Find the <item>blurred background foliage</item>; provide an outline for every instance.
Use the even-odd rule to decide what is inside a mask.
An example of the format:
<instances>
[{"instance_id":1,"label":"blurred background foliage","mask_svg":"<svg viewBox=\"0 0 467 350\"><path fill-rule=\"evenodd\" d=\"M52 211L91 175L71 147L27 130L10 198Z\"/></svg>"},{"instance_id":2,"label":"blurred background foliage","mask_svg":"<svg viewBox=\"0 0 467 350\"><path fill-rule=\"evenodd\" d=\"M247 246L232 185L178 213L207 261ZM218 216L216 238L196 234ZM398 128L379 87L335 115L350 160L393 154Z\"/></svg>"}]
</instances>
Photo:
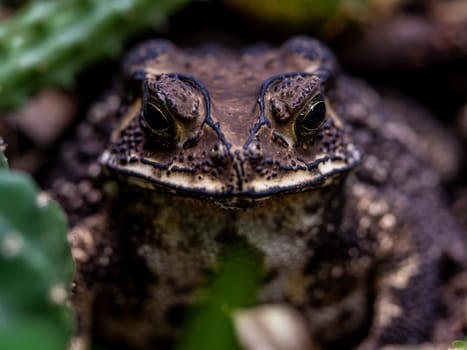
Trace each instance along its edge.
<instances>
[{"instance_id":1,"label":"blurred background foliage","mask_svg":"<svg viewBox=\"0 0 467 350\"><path fill-rule=\"evenodd\" d=\"M32 1L26 4L13 15L0 23L0 55L2 63L0 67L0 108L6 109L20 106L25 98L42 87L50 85L69 86L79 70L105 56L113 56L121 52L123 40L143 28L161 25L168 15L189 0L72 0L52 1Z\"/></svg>"},{"instance_id":2,"label":"blurred background foliage","mask_svg":"<svg viewBox=\"0 0 467 350\"><path fill-rule=\"evenodd\" d=\"M9 145L7 152L13 168L22 168L34 174L39 180L54 157L53 151L72 131L85 111L111 83L118 70L118 61L125 50L140 40L160 36L166 37L180 44L193 45L214 41L237 47L259 41L277 44L292 35L303 34L317 36L333 48L345 69L363 76L376 84L382 84L408 94L424 103L447 124L454 127L466 150L467 130L467 0L231 0L217 1L165 0L11 0L0 2L0 117L0 136L4 136ZM0 349L65 349L72 326L69 310L64 305L64 291L70 282L71 258L66 246L66 224L64 215L56 205L45 200L30 177L20 173L3 169L0 173ZM223 340L223 348L237 349L239 345L233 333L232 310L246 306L253 300L257 281L261 273L255 252L234 248L215 277L202 305L194 310L179 350L218 348ZM455 188L451 193L461 218L467 207L466 167L464 158ZM0 167L6 168L5 144L0 140ZM212 332L207 325L217 325L220 338L212 338Z\"/></svg>"}]
</instances>

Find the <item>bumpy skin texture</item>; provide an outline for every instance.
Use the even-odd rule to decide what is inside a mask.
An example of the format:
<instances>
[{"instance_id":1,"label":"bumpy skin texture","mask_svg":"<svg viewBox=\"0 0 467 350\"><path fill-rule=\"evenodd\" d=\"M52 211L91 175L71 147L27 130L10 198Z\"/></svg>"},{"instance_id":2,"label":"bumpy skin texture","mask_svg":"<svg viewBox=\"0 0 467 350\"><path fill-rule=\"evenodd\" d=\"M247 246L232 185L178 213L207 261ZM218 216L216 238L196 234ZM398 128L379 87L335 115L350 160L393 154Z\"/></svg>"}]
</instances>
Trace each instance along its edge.
<instances>
[{"instance_id":1,"label":"bumpy skin texture","mask_svg":"<svg viewBox=\"0 0 467 350\"><path fill-rule=\"evenodd\" d=\"M440 179L453 173L457 157L446 133L421 110L394 100L382 99L365 84L339 73L334 57L320 42L306 38L293 38L279 48L251 47L239 52L216 47L185 51L166 41L154 41L140 45L124 61L122 86L92 110L86 122L78 128L77 139L64 146L63 166L51 187L67 210L73 227L70 238L78 268L73 299L79 322L78 332L105 344L134 349L169 349L179 333L186 310L219 264L221 250L234 239L246 242L262 254L266 276L258 297L258 303L286 303L301 312L314 342L324 349L377 349L387 344L417 343L429 340L435 322L442 316L438 298L442 281L441 266L444 259L460 259L463 252L461 232L443 206Z\"/></svg>"}]
</instances>

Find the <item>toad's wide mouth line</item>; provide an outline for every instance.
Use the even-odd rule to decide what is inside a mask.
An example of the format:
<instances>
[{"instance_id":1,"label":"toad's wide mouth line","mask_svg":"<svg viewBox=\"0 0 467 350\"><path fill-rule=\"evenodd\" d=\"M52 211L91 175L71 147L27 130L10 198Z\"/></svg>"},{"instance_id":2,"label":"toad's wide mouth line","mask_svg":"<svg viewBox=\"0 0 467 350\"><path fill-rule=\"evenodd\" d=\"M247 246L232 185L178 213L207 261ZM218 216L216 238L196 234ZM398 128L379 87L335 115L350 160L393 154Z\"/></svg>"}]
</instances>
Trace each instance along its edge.
<instances>
[{"instance_id":1,"label":"toad's wide mouth line","mask_svg":"<svg viewBox=\"0 0 467 350\"><path fill-rule=\"evenodd\" d=\"M332 161L328 159L314 164L326 164L327 170L321 174L312 174L314 169L306 170L292 171L289 178L286 176L279 180L276 184L266 181L256 184L252 181L247 188L238 190L235 186L223 184L219 181L210 181L204 180L196 181L185 179L180 175L179 181L175 181L165 178L157 179L141 171L140 167L128 165L123 166L115 165L108 161L103 164L107 169L124 177L127 182L136 186L160 192L172 194L179 196L207 200L224 204L229 207L245 207L253 205L257 202L267 199L271 197L309 191L328 186L338 178L352 170L358 163L357 158L350 162L345 162L344 159ZM184 182L192 184L192 186L183 185Z\"/></svg>"}]
</instances>

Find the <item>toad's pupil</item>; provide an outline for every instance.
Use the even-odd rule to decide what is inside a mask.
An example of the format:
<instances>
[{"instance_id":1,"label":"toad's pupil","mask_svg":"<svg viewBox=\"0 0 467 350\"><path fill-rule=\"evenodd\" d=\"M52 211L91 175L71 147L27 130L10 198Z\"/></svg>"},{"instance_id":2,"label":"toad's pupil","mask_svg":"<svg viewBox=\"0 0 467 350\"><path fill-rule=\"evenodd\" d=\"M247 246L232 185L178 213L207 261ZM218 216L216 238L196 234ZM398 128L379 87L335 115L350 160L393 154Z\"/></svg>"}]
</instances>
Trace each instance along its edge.
<instances>
[{"instance_id":1,"label":"toad's pupil","mask_svg":"<svg viewBox=\"0 0 467 350\"><path fill-rule=\"evenodd\" d=\"M166 117L157 107L150 103L146 103L144 109L144 119L148 127L154 131L159 132L166 131L170 126L169 122Z\"/></svg>"},{"instance_id":2,"label":"toad's pupil","mask_svg":"<svg viewBox=\"0 0 467 350\"><path fill-rule=\"evenodd\" d=\"M326 109L325 104L323 101L319 101L313 105L310 111L306 114L302 120L302 127L308 130L314 130L318 128L322 123L325 117L326 113Z\"/></svg>"}]
</instances>

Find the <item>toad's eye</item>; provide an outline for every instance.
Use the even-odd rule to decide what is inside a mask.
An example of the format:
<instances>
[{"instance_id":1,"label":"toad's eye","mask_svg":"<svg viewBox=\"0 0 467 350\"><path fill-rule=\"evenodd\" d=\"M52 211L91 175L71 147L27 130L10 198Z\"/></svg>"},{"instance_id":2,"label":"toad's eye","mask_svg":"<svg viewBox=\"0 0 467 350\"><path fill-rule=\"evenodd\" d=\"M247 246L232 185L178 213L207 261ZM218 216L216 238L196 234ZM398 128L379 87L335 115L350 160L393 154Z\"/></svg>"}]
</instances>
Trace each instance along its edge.
<instances>
[{"instance_id":1,"label":"toad's eye","mask_svg":"<svg viewBox=\"0 0 467 350\"><path fill-rule=\"evenodd\" d=\"M319 94L312 99L306 106L302 112L300 112L295 125L296 133L301 136L309 134L317 130L323 123L325 119L326 115L326 108L325 103L323 97Z\"/></svg>"},{"instance_id":2,"label":"toad's eye","mask_svg":"<svg viewBox=\"0 0 467 350\"><path fill-rule=\"evenodd\" d=\"M149 102L145 102L142 116L143 116L144 125L149 131L162 138L168 138L173 136L174 126L171 118L165 113L154 103L147 101Z\"/></svg>"}]
</instances>

